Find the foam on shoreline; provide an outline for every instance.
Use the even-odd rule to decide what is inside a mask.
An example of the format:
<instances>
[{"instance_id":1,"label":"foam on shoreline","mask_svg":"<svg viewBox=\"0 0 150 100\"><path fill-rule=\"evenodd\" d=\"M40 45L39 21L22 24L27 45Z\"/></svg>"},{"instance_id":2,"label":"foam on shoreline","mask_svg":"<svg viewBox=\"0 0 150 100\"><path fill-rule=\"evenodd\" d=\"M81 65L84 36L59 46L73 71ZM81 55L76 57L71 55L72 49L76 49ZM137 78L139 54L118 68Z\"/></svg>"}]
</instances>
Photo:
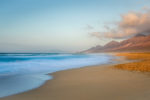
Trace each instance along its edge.
<instances>
[{"instance_id":1,"label":"foam on shoreline","mask_svg":"<svg viewBox=\"0 0 150 100\"><path fill-rule=\"evenodd\" d=\"M106 54L89 54L83 55L85 54L79 55L66 54L48 55L38 55L34 56L28 55L23 54L18 56L19 55L14 55L10 54L12 55L2 56L1 57L1 58L5 58L8 61L1 61L0 64L0 90L1 90L0 94L0 98L16 94L31 90L32 90L39 87L45 83L48 80L52 79L52 76L47 75L47 74L59 71L77 68L94 65L98 65L110 63L114 57L114 56ZM12 62L11 60L10 62L10 58L13 58ZM13 60L16 59L18 60Z\"/></svg>"}]
</instances>

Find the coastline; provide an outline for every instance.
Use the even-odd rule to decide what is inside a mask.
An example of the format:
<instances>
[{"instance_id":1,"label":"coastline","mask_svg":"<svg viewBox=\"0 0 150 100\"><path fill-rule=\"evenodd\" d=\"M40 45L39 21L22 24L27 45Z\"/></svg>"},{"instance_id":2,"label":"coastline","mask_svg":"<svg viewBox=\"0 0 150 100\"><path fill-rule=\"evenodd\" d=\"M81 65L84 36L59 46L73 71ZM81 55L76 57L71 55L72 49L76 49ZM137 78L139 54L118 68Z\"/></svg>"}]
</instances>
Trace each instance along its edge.
<instances>
[{"instance_id":1,"label":"coastline","mask_svg":"<svg viewBox=\"0 0 150 100\"><path fill-rule=\"evenodd\" d=\"M93 66L80 68L61 71L50 74L54 77L53 79L48 81L42 86L34 90L19 94L3 98L0 99L3 100L51 100L49 99L56 100L96 100L100 99L105 100L149 100L150 98L149 92L150 88L149 85L150 83L149 76L136 72L132 72L123 70L119 70L115 68L114 69L114 64L105 64L107 65Z\"/></svg>"},{"instance_id":2,"label":"coastline","mask_svg":"<svg viewBox=\"0 0 150 100\"><path fill-rule=\"evenodd\" d=\"M1 69L1 73L5 73L4 76L5 77L1 76L0 81L0 87L1 91L0 94L0 98L4 98L5 97L14 95L33 90L34 89L38 88L43 85L45 84L45 82L53 78L49 75L48 74L64 70L72 69L90 66L92 65L96 65L101 64L99 65L110 63L112 58L113 59L117 57L115 57L107 54L55 54L51 53L53 54L35 54L37 55L32 54L28 55L30 54L11 54L5 57L7 58L11 58L11 56L14 56L15 59L19 59L21 61L13 61L13 58L12 61L14 63L10 63L4 62L4 66ZM9 71L13 73L15 75L11 75L11 73L6 73L9 72ZM24 58L28 61L25 61L21 58ZM2 58L6 56L4 55L0 57ZM4 68L4 72L3 70Z\"/></svg>"}]
</instances>

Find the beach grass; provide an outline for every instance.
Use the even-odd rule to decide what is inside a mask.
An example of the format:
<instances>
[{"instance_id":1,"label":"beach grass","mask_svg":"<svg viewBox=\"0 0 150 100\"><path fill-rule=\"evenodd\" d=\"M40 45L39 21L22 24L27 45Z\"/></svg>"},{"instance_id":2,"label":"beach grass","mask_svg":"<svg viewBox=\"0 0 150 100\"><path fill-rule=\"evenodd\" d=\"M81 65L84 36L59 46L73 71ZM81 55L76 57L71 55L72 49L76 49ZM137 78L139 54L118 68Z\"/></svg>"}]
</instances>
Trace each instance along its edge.
<instances>
[{"instance_id":1,"label":"beach grass","mask_svg":"<svg viewBox=\"0 0 150 100\"><path fill-rule=\"evenodd\" d=\"M115 65L114 67L120 69L132 71L137 71L146 72L150 72L150 53L149 52L147 53L118 53L115 55L119 56L123 56L127 58L125 59L131 60L135 60L133 62L122 64Z\"/></svg>"}]
</instances>

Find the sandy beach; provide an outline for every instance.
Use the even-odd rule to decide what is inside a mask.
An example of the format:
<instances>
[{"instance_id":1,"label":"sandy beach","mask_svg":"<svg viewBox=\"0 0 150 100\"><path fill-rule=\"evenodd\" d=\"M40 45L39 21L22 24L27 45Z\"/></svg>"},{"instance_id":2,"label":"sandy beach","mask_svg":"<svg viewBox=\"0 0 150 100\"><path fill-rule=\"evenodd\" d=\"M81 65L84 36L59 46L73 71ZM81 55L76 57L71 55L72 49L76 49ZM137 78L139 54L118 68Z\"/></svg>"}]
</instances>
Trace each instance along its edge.
<instances>
[{"instance_id":1,"label":"sandy beach","mask_svg":"<svg viewBox=\"0 0 150 100\"><path fill-rule=\"evenodd\" d=\"M150 0L0 0L0 100L150 100L150 6Z\"/></svg>"},{"instance_id":2,"label":"sandy beach","mask_svg":"<svg viewBox=\"0 0 150 100\"><path fill-rule=\"evenodd\" d=\"M1 100L150 100L150 85L149 87L150 81L150 77L148 74L139 72L134 72L116 69L111 66L113 65L106 65L104 66L94 66L81 68L57 72L53 74L54 79L48 81L42 86L41 87L34 90L19 94L3 98L0 99Z\"/></svg>"}]
</instances>

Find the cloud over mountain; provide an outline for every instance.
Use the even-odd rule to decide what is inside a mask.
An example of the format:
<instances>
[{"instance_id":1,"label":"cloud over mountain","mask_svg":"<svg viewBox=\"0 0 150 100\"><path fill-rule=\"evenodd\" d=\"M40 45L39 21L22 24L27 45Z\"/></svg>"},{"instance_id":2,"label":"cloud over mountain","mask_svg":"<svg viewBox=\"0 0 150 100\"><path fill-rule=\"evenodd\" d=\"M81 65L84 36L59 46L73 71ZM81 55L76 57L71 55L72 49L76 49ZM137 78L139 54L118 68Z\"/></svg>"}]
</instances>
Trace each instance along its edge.
<instances>
[{"instance_id":1,"label":"cloud over mountain","mask_svg":"<svg viewBox=\"0 0 150 100\"><path fill-rule=\"evenodd\" d=\"M143 12L129 12L123 15L121 15L121 20L113 25L116 27L112 29L107 26L107 28L105 32L91 32L91 35L94 36L99 37L97 38L101 37L110 38L117 39L128 38L138 34L146 34L144 35L150 34L150 11L148 10L147 10Z\"/></svg>"}]
</instances>

